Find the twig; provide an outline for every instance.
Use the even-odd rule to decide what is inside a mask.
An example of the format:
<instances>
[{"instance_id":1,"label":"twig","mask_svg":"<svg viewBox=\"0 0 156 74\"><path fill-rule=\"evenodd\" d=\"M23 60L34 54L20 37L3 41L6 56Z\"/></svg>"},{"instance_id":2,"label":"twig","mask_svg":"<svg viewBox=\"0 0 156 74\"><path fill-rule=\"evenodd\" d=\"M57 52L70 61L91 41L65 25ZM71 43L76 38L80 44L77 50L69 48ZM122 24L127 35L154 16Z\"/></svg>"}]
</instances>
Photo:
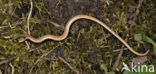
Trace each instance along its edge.
<instances>
[{"instance_id":1,"label":"twig","mask_svg":"<svg viewBox=\"0 0 156 74\"><path fill-rule=\"evenodd\" d=\"M138 15L140 11L140 7L142 6L143 0L139 0L138 5L136 10L135 15L133 19L135 22L137 15Z\"/></svg>"},{"instance_id":2,"label":"twig","mask_svg":"<svg viewBox=\"0 0 156 74\"><path fill-rule=\"evenodd\" d=\"M143 2L143 0L138 0L138 5L136 10L135 13L132 14L130 20L128 20L128 24L132 25L136 25L136 22L135 22L138 15Z\"/></svg>"},{"instance_id":3,"label":"twig","mask_svg":"<svg viewBox=\"0 0 156 74\"><path fill-rule=\"evenodd\" d=\"M0 70L0 74L2 74L1 68Z\"/></svg>"},{"instance_id":4,"label":"twig","mask_svg":"<svg viewBox=\"0 0 156 74\"><path fill-rule=\"evenodd\" d=\"M40 61L41 61L41 59L49 54L53 51L55 50L53 49L55 49L61 45L64 43L62 43L58 45L51 50L42 55L34 64L34 65L30 70L29 74L31 74L32 71L35 65ZM72 70L78 74L79 74L79 71L73 68L69 63L65 61L62 57L58 56L59 59L63 62Z\"/></svg>"},{"instance_id":5,"label":"twig","mask_svg":"<svg viewBox=\"0 0 156 74\"><path fill-rule=\"evenodd\" d=\"M116 69L119 63L121 57L123 53L124 47L123 45L121 49L120 48L120 53L119 53L114 65L113 66L113 70L117 70Z\"/></svg>"},{"instance_id":6,"label":"twig","mask_svg":"<svg viewBox=\"0 0 156 74\"><path fill-rule=\"evenodd\" d=\"M66 60L59 56L57 57L64 63L72 70L78 74L79 74L79 71L71 66L67 61L64 61Z\"/></svg>"},{"instance_id":7,"label":"twig","mask_svg":"<svg viewBox=\"0 0 156 74\"><path fill-rule=\"evenodd\" d=\"M11 74L14 74L15 70L14 66L10 63L8 64L11 66L12 70Z\"/></svg>"},{"instance_id":8,"label":"twig","mask_svg":"<svg viewBox=\"0 0 156 74\"><path fill-rule=\"evenodd\" d=\"M119 63L120 59L122 56L124 48L124 45L123 45L120 50L120 53L119 53L114 65L113 66L113 70L117 70L116 69ZM128 38L125 39L126 41L127 39ZM128 37L128 35L126 36Z\"/></svg>"},{"instance_id":9,"label":"twig","mask_svg":"<svg viewBox=\"0 0 156 74\"><path fill-rule=\"evenodd\" d=\"M142 6L143 0L139 0L139 1L136 12L136 14L135 12L136 16L139 14L140 7Z\"/></svg>"},{"instance_id":10,"label":"twig","mask_svg":"<svg viewBox=\"0 0 156 74\"><path fill-rule=\"evenodd\" d=\"M18 22L14 24L13 25L15 26L10 25L4 26L0 26L0 29L7 28L14 28L24 22L22 21Z\"/></svg>"},{"instance_id":11,"label":"twig","mask_svg":"<svg viewBox=\"0 0 156 74\"><path fill-rule=\"evenodd\" d=\"M50 20L42 17L41 19L36 19L36 21L42 24L49 23L53 25L58 29L64 31L64 26Z\"/></svg>"},{"instance_id":12,"label":"twig","mask_svg":"<svg viewBox=\"0 0 156 74\"><path fill-rule=\"evenodd\" d=\"M8 63L5 63L4 74L7 74L8 67Z\"/></svg>"},{"instance_id":13,"label":"twig","mask_svg":"<svg viewBox=\"0 0 156 74\"><path fill-rule=\"evenodd\" d=\"M13 27L10 25L8 26L0 26L0 29L5 28L11 27L9 28Z\"/></svg>"},{"instance_id":14,"label":"twig","mask_svg":"<svg viewBox=\"0 0 156 74\"><path fill-rule=\"evenodd\" d=\"M58 24L52 21L48 20L46 21L51 24L52 24L57 28L62 29L60 30L64 31L64 26Z\"/></svg>"},{"instance_id":15,"label":"twig","mask_svg":"<svg viewBox=\"0 0 156 74\"><path fill-rule=\"evenodd\" d=\"M30 0L31 7L30 10L27 20L28 29L28 33L30 36L30 25L28 24L30 24L29 20L30 20L32 14L33 4L32 0ZM30 46L27 41L25 42L27 46L27 49L30 49Z\"/></svg>"},{"instance_id":16,"label":"twig","mask_svg":"<svg viewBox=\"0 0 156 74\"><path fill-rule=\"evenodd\" d=\"M61 45L64 43L62 43L58 45L51 50L45 53L38 59L37 60L34 64L32 68L30 69L29 74L31 74L32 71L35 65L40 61L41 61L42 58L46 56L53 51L55 50L53 49L55 49Z\"/></svg>"},{"instance_id":17,"label":"twig","mask_svg":"<svg viewBox=\"0 0 156 74\"><path fill-rule=\"evenodd\" d=\"M40 47L30 49L15 56L7 59L5 60L0 61L0 65L7 63L17 58L18 57L19 57L29 52L31 52L35 50L43 47L44 46L38 46Z\"/></svg>"},{"instance_id":18,"label":"twig","mask_svg":"<svg viewBox=\"0 0 156 74\"><path fill-rule=\"evenodd\" d=\"M29 21L31 17L32 14L33 4L32 0L30 0L31 7L30 10L27 20L28 29L28 33L30 36L30 28Z\"/></svg>"}]
</instances>

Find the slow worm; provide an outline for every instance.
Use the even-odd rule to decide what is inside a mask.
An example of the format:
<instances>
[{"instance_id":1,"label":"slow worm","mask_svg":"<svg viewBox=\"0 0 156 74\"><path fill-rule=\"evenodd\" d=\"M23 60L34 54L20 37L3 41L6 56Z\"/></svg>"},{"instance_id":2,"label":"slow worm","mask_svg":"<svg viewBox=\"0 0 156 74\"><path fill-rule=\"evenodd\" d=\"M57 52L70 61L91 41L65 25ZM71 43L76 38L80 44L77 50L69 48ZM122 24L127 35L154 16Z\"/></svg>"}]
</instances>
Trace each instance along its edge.
<instances>
[{"instance_id":1,"label":"slow worm","mask_svg":"<svg viewBox=\"0 0 156 74\"><path fill-rule=\"evenodd\" d=\"M45 35L39 38L35 38L29 35L22 37L19 39L19 42L23 42L27 40L28 39L33 42L36 43L40 43L47 39L55 40L56 41L60 41L66 38L68 35L70 27L74 21L75 22L77 20L82 19L86 19L91 20L99 24L109 31L111 33L123 43L131 52L137 55L142 56L147 55L149 51L148 49L145 53L139 53L133 50L127 43L128 42L126 42L117 34L112 30L105 24L99 20L93 17L85 15L78 15L70 19L67 23L65 27L64 33L60 36L50 35Z\"/></svg>"}]
</instances>

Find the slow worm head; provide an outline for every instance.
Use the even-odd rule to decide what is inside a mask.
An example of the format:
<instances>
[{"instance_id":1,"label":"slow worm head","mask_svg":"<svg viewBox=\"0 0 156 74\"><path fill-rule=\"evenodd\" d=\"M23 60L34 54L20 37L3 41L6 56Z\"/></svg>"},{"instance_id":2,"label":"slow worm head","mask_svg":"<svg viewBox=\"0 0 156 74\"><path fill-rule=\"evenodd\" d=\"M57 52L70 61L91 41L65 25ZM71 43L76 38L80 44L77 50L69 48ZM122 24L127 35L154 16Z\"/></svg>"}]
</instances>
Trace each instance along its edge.
<instances>
[{"instance_id":1,"label":"slow worm head","mask_svg":"<svg viewBox=\"0 0 156 74\"><path fill-rule=\"evenodd\" d=\"M70 19L67 23L65 27L64 33L60 36L49 35L45 35L39 38L35 38L31 36L28 35L19 39L19 42L23 42L28 39L33 42L36 43L40 43L47 39L55 40L56 41L60 41L66 38L68 35L70 27L74 21L75 22L76 20L83 19L87 19L95 22L99 24L109 31L111 33L125 45L131 52L137 55L142 56L147 55L149 51L148 49L145 53L139 53L133 50L128 44L125 40L124 40L110 28L105 24L99 20L93 17L85 15L78 15Z\"/></svg>"},{"instance_id":2,"label":"slow worm head","mask_svg":"<svg viewBox=\"0 0 156 74\"><path fill-rule=\"evenodd\" d=\"M22 38L18 39L18 43L19 41L20 43L25 41L27 38L25 37L20 37Z\"/></svg>"}]
</instances>

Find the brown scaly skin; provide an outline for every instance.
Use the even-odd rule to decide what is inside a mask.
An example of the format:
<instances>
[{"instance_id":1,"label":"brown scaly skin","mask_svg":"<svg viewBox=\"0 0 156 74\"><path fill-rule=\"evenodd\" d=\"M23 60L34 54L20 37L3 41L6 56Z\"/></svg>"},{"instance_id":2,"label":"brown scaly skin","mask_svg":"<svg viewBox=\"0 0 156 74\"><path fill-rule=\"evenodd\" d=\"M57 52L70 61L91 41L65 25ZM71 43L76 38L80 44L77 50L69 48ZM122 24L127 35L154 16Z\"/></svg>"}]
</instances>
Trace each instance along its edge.
<instances>
[{"instance_id":1,"label":"brown scaly skin","mask_svg":"<svg viewBox=\"0 0 156 74\"><path fill-rule=\"evenodd\" d=\"M55 40L56 41L60 41L66 38L68 35L70 27L74 21L75 22L76 20L83 19L87 19L95 22L99 24L109 31L111 33L123 43L131 52L139 56L143 56L148 54L149 50L148 50L144 53L139 53L133 50L127 43L128 42L126 42L117 34L105 24L99 20L93 17L85 15L78 15L70 19L67 23L63 34L60 36L49 35L45 35L39 38L33 38L33 37L28 35L19 39L19 42L23 42L28 39L33 42L36 43L40 43L47 39Z\"/></svg>"}]
</instances>

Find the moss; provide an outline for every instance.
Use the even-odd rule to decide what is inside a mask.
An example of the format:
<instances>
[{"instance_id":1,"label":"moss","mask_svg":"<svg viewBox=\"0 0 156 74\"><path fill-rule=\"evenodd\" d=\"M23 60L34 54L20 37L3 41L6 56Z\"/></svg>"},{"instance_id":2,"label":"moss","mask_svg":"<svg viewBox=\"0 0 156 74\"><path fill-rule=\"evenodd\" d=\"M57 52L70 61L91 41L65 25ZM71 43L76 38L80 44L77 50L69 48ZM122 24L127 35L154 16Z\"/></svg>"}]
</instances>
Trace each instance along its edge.
<instances>
[{"instance_id":1,"label":"moss","mask_svg":"<svg viewBox=\"0 0 156 74\"><path fill-rule=\"evenodd\" d=\"M123 44L116 38L107 31L103 27L96 23L90 21L84 20L79 20L74 22L71 28L70 32L68 36L65 40L59 42L59 41L48 40L44 42L39 44L35 44L31 42L28 42L31 48L37 47L44 44L44 47L35 51L25 54L10 62L15 66L15 73L29 73L30 69L34 66L32 73L73 73L73 71L65 64L62 61L58 60L57 56L61 56L71 65L75 68L82 72L87 73L104 73L99 68L102 63L107 64L107 68L111 70L112 66L114 63L119 52L115 52L112 50L120 49ZM46 34L61 35L64 31L59 30L52 25L41 19L47 19L55 22L62 25L66 21L73 16L80 14L86 14L90 16L93 16L98 18L104 22L116 32L124 39L127 39L127 42L134 48L143 48L143 45L146 49L152 47L148 44L144 42L142 46L136 46L140 44L134 40L133 35L137 33L142 33L148 35L151 39L156 39L155 34L155 22L154 18L156 17L154 14L155 13L154 6L154 0L148 0L144 1L139 13L137 16L135 21L136 25L131 25L127 23L132 18L130 18L135 11L137 7L138 3L137 1L128 0L122 1L121 0L117 1L110 1L110 4L104 1L100 1L100 3L96 2L96 4L94 0L87 0L83 2L74 2L74 0L70 2L61 0L52 2L57 5L52 5L47 1L37 0L33 1L33 5L34 3L32 16L30 19L30 29L31 35L37 38ZM19 54L27 50L27 45L24 43L18 43L18 38L27 34L27 19L29 12L30 5L29 0L15 1L12 0L8 2L7 0L2 0L0 3L0 27L8 26L4 28L0 28L0 56L9 58ZM134 54L126 50L123 55L125 55L121 59L118 68L121 69L122 67L122 63L130 59ZM48 55L41 59L41 60L38 64L34 65L35 61L45 53L51 50L55 47L61 43L65 43L64 44L55 49ZM21 21L22 21L22 24L18 25L13 28L9 27ZM9 6L13 6L13 10L11 14L8 12ZM4 71L4 65L0 66L0 70ZM8 67L8 74L12 70ZM19 17L14 17L13 14L15 14ZM150 61L154 57L149 57ZM130 13L129 9L132 9ZM153 56L151 53L149 56ZM112 64L110 66L110 61ZM24 11L20 11L20 9ZM17 14L17 10L19 14ZM112 63L111 60L112 58Z\"/></svg>"}]
</instances>

